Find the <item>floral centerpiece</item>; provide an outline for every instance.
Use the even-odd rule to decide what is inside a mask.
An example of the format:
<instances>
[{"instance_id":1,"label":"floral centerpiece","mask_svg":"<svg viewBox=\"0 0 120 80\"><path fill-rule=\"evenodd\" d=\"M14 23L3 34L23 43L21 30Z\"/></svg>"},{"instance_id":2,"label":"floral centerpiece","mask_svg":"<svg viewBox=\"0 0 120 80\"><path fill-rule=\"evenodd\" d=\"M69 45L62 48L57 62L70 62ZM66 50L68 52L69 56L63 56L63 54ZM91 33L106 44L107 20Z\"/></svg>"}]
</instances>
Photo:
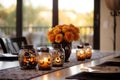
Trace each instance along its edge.
<instances>
[{"instance_id":1,"label":"floral centerpiece","mask_svg":"<svg viewBox=\"0 0 120 80\"><path fill-rule=\"evenodd\" d=\"M56 25L56 26L51 28L48 32L48 35L47 35L49 42L54 43L58 43L62 44L63 48L65 49L66 45L69 49L70 48L72 47L67 44L71 44L72 41L74 41L78 40L80 36L79 37L79 32L80 32L78 27L74 26L73 24L69 24L69 25L64 24L62 25ZM66 53L66 49L65 51L65 56L68 52L68 51ZM72 51L69 51L69 53L70 52Z\"/></svg>"},{"instance_id":2,"label":"floral centerpiece","mask_svg":"<svg viewBox=\"0 0 120 80\"><path fill-rule=\"evenodd\" d=\"M49 30L48 33L48 40L52 43L61 43L63 41L70 42L78 40L80 36L79 35L79 28L77 27L72 24L68 25L64 24L65 25L57 25Z\"/></svg>"}]
</instances>

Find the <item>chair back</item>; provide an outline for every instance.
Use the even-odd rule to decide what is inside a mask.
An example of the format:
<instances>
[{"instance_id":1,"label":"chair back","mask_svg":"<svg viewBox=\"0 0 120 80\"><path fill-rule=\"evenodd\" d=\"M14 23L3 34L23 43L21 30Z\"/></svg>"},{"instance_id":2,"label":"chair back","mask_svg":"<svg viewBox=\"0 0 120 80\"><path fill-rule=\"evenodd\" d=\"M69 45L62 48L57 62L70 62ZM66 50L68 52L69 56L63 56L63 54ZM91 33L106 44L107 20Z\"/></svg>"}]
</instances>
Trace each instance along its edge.
<instances>
[{"instance_id":1,"label":"chair back","mask_svg":"<svg viewBox=\"0 0 120 80\"><path fill-rule=\"evenodd\" d=\"M6 38L0 38L0 41L1 47L4 53L8 53L8 46L6 40Z\"/></svg>"},{"instance_id":2,"label":"chair back","mask_svg":"<svg viewBox=\"0 0 120 80\"><path fill-rule=\"evenodd\" d=\"M23 46L28 44L26 38L24 37L17 37L13 38L7 38L8 46L11 51L11 53L18 53L19 51L22 47Z\"/></svg>"},{"instance_id":3,"label":"chair back","mask_svg":"<svg viewBox=\"0 0 120 80\"><path fill-rule=\"evenodd\" d=\"M11 38L11 41L14 46L14 47L18 47L19 49L23 48L21 47L28 44L26 38L27 37L17 37L15 38Z\"/></svg>"}]
</instances>

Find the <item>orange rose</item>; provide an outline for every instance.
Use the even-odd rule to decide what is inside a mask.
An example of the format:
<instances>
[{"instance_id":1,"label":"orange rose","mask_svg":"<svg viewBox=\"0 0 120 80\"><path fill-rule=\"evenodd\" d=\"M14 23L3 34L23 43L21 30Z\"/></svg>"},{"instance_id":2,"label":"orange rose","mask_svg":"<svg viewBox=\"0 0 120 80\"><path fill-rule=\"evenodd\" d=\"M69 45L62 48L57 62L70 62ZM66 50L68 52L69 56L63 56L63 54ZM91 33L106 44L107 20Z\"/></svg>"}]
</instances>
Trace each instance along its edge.
<instances>
[{"instance_id":1,"label":"orange rose","mask_svg":"<svg viewBox=\"0 0 120 80\"><path fill-rule=\"evenodd\" d=\"M60 43L63 39L63 35L61 34L57 34L55 38L55 42Z\"/></svg>"},{"instance_id":2,"label":"orange rose","mask_svg":"<svg viewBox=\"0 0 120 80\"><path fill-rule=\"evenodd\" d=\"M72 42L74 39L74 34L71 32L66 32L64 36L64 39L69 42Z\"/></svg>"},{"instance_id":3,"label":"orange rose","mask_svg":"<svg viewBox=\"0 0 120 80\"><path fill-rule=\"evenodd\" d=\"M74 34L74 39L75 41L79 39L79 37L80 37L78 33Z\"/></svg>"},{"instance_id":4,"label":"orange rose","mask_svg":"<svg viewBox=\"0 0 120 80\"><path fill-rule=\"evenodd\" d=\"M79 29L80 28L74 27L76 33L79 33L80 32Z\"/></svg>"},{"instance_id":5,"label":"orange rose","mask_svg":"<svg viewBox=\"0 0 120 80\"><path fill-rule=\"evenodd\" d=\"M62 29L63 34L64 33L68 31L69 30L69 26L65 25L67 26L63 26Z\"/></svg>"},{"instance_id":6,"label":"orange rose","mask_svg":"<svg viewBox=\"0 0 120 80\"><path fill-rule=\"evenodd\" d=\"M49 34L48 38L49 40L49 41L53 43L55 40L55 35L53 34Z\"/></svg>"},{"instance_id":7,"label":"orange rose","mask_svg":"<svg viewBox=\"0 0 120 80\"><path fill-rule=\"evenodd\" d=\"M80 36L79 35L79 28L75 26L72 24L68 25L65 24L61 25L57 25L54 27L50 29L52 30L48 31L48 38L50 42L55 43L53 42L59 43L63 41L64 40L68 42L72 42L74 39L74 41L78 40Z\"/></svg>"},{"instance_id":8,"label":"orange rose","mask_svg":"<svg viewBox=\"0 0 120 80\"><path fill-rule=\"evenodd\" d=\"M59 27L59 28L63 26L61 25L57 25L54 27Z\"/></svg>"},{"instance_id":9,"label":"orange rose","mask_svg":"<svg viewBox=\"0 0 120 80\"><path fill-rule=\"evenodd\" d=\"M48 36L51 34L53 34L53 30L51 29L50 29L47 34L48 34Z\"/></svg>"},{"instance_id":10,"label":"orange rose","mask_svg":"<svg viewBox=\"0 0 120 80\"><path fill-rule=\"evenodd\" d=\"M53 31L54 34L57 34L61 32L61 29L57 27L55 27Z\"/></svg>"}]
</instances>

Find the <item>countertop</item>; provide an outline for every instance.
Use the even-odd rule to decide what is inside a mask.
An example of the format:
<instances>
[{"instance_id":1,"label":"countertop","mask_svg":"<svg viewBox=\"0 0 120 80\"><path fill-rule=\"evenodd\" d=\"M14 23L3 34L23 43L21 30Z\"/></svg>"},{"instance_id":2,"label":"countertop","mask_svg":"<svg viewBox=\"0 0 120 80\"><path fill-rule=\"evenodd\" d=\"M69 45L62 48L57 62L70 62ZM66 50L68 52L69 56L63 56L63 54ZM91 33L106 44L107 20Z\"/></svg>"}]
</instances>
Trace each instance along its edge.
<instances>
[{"instance_id":1,"label":"countertop","mask_svg":"<svg viewBox=\"0 0 120 80\"><path fill-rule=\"evenodd\" d=\"M120 59L112 59L115 57L120 55L120 51L114 51L116 52L112 51L104 51L94 50L93 53L95 53L93 57L92 55L93 58L95 55L99 55L97 56L102 58L98 59L97 59L89 61L84 63L84 62L78 65L75 65L71 67L67 68L57 71L47 74L45 74L45 75L34 78L31 80L72 80L70 79L66 79L66 77L77 74L79 73L87 70L88 72L90 69L90 67L94 67L95 69L95 66L105 62L108 61L116 61L120 62ZM73 60L71 59L75 58L74 54L71 54L70 60ZM101 68L104 69L104 68L105 67ZM104 56L105 55L107 56ZM101 57L102 56L104 57Z\"/></svg>"},{"instance_id":2,"label":"countertop","mask_svg":"<svg viewBox=\"0 0 120 80\"><path fill-rule=\"evenodd\" d=\"M85 71L89 71L92 69L90 69L91 67L95 68L99 68L97 67L95 67L95 66L103 63L107 61L115 61L120 62L120 59L116 58L113 57L120 56L120 51L105 51L93 50L92 57L90 60L86 60L79 63L81 64L74 65L70 67L63 69L48 73L41 76L36 77L30 80L67 80L66 77L79 73ZM19 65L18 61L0 61L0 70L6 69L14 67L19 66ZM72 53L69 60L70 62L73 61L77 61L75 51L77 50L72 50ZM101 69L105 69L104 67ZM112 68L113 70L115 69L113 68ZM110 68L109 66L108 68Z\"/></svg>"}]
</instances>

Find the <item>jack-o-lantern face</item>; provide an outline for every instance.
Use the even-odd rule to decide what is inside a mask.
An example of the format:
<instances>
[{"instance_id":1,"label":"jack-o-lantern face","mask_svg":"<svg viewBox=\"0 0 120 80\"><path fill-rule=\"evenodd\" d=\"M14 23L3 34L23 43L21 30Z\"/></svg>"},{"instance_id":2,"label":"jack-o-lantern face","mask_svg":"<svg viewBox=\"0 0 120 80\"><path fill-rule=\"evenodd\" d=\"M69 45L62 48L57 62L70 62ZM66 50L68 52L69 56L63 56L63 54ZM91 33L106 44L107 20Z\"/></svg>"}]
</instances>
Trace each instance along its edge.
<instances>
[{"instance_id":1,"label":"jack-o-lantern face","mask_svg":"<svg viewBox=\"0 0 120 80\"><path fill-rule=\"evenodd\" d=\"M49 58L45 58L47 57L43 58L42 60L39 60L39 66L43 67L44 68L50 67L51 63L51 59Z\"/></svg>"},{"instance_id":2,"label":"jack-o-lantern face","mask_svg":"<svg viewBox=\"0 0 120 80\"><path fill-rule=\"evenodd\" d=\"M50 54L46 52L41 52L43 53L40 53L37 60L38 60L38 68L44 70L51 69L52 63L52 58Z\"/></svg>"},{"instance_id":3,"label":"jack-o-lantern face","mask_svg":"<svg viewBox=\"0 0 120 80\"><path fill-rule=\"evenodd\" d=\"M58 57L54 60L58 63L61 63L61 59L62 58Z\"/></svg>"},{"instance_id":4,"label":"jack-o-lantern face","mask_svg":"<svg viewBox=\"0 0 120 80\"><path fill-rule=\"evenodd\" d=\"M58 56L58 58L57 56L54 60L53 58L53 66L62 66L64 62L63 63L63 59L60 59L62 58Z\"/></svg>"},{"instance_id":5,"label":"jack-o-lantern face","mask_svg":"<svg viewBox=\"0 0 120 80\"><path fill-rule=\"evenodd\" d=\"M33 62L37 60L36 59L35 57L23 57L22 60L22 62L27 63Z\"/></svg>"}]
</instances>

